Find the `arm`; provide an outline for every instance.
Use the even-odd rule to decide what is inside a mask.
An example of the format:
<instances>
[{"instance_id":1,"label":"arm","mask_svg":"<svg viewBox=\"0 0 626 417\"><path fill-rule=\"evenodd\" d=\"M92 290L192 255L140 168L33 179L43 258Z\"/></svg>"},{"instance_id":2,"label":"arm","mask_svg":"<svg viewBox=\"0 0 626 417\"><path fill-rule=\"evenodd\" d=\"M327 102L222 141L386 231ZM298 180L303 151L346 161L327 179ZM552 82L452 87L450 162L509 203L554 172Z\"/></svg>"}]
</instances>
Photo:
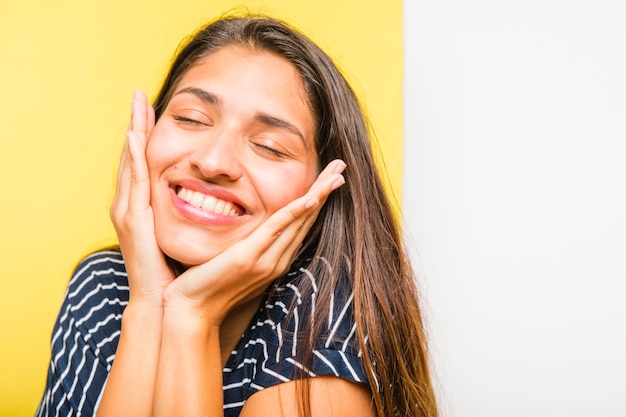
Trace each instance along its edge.
<instances>
[{"instance_id":1,"label":"arm","mask_svg":"<svg viewBox=\"0 0 626 417\"><path fill-rule=\"evenodd\" d=\"M106 384L102 399L98 408L97 416L151 416L155 381L162 322L162 309L151 309L129 304L122 317L122 329L115 359Z\"/></svg>"},{"instance_id":2,"label":"arm","mask_svg":"<svg viewBox=\"0 0 626 417\"><path fill-rule=\"evenodd\" d=\"M376 416L370 391L366 385L355 383L332 376L318 376L310 379L310 400L312 417L350 417L354 416L371 417ZM300 397L296 380L264 389L252 395L246 402L239 417L286 416L297 416L298 404Z\"/></svg>"},{"instance_id":3,"label":"arm","mask_svg":"<svg viewBox=\"0 0 626 417\"><path fill-rule=\"evenodd\" d=\"M221 326L229 311L240 308L259 296L262 292L276 277L285 272L316 216L322 204L331 192L344 183L341 174L345 165L340 161L334 161L321 173L306 195L294 201L275 213L248 237L232 246L205 264L190 268L169 285L164 294L164 318L155 397L155 415L160 416L182 415L187 416L223 416L222 366L219 335Z\"/></svg>"},{"instance_id":4,"label":"arm","mask_svg":"<svg viewBox=\"0 0 626 417\"><path fill-rule=\"evenodd\" d=\"M341 174L346 164L335 160L322 172L307 194L278 211L253 233L205 264L190 268L174 280L174 276L156 242L145 151L147 141L154 123L154 114L143 93L135 93L133 100L133 113L121 161L115 198L110 212L117 232L129 276L130 300L124 315L120 343L98 412L99 417L123 415L143 416L162 415L208 416L223 415L221 354L219 333L223 321L228 313L258 297L271 281L286 270L328 195L345 182Z\"/></svg>"},{"instance_id":5,"label":"arm","mask_svg":"<svg viewBox=\"0 0 626 417\"><path fill-rule=\"evenodd\" d=\"M154 122L154 113L143 93L137 92L133 95L131 121L127 134L127 139L121 157L115 197L110 212L119 240L129 279L130 299L122 318L122 326L117 353L98 410L98 416L151 416L161 333L163 310L162 300L164 288L173 280L174 276L168 267L154 237L153 215L150 205L148 172L145 160L145 146Z\"/></svg>"}]
</instances>

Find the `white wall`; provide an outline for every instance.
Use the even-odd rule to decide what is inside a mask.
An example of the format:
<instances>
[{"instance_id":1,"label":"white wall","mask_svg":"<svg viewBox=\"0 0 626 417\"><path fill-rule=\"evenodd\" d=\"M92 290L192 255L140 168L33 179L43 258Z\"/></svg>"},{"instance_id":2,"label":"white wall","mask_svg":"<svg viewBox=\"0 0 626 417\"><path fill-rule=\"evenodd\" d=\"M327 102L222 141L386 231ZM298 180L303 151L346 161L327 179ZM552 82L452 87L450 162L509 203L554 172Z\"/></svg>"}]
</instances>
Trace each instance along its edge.
<instances>
[{"instance_id":1,"label":"white wall","mask_svg":"<svg viewBox=\"0 0 626 417\"><path fill-rule=\"evenodd\" d=\"M444 417L626 416L626 0L529 0L525 1L405 0L405 136L404 209L407 229L415 243L426 298Z\"/></svg>"}]
</instances>

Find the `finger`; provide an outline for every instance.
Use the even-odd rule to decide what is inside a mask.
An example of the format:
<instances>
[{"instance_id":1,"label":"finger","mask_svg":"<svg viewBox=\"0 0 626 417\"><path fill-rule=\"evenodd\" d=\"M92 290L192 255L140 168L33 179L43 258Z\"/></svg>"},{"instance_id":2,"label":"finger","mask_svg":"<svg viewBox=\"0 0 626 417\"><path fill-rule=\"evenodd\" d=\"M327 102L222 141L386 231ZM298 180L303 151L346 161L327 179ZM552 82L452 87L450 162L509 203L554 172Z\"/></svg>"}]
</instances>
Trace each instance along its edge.
<instances>
[{"instance_id":1,"label":"finger","mask_svg":"<svg viewBox=\"0 0 626 417\"><path fill-rule=\"evenodd\" d=\"M131 150L129 143L128 132L138 132L134 129L141 129L139 134L145 134L145 128L146 123L144 120L149 119L146 112L146 108L147 100L141 91L137 90L133 92L133 97L131 103L131 120L128 127L126 139L120 159L118 171L115 196L110 210L112 216L116 211L120 217L127 211L129 203L129 197L131 194L133 179L133 172ZM131 138L130 141L137 141L137 138ZM140 132L143 128L144 132Z\"/></svg>"},{"instance_id":2,"label":"finger","mask_svg":"<svg viewBox=\"0 0 626 417\"><path fill-rule=\"evenodd\" d=\"M297 219L286 227L283 231L267 249L261 256L261 264L267 260L268 264L273 264L276 272L275 276L282 274L287 270L293 261L302 245L303 242L315 221L323 205L317 205L313 212L307 212L307 214Z\"/></svg>"},{"instance_id":3,"label":"finger","mask_svg":"<svg viewBox=\"0 0 626 417\"><path fill-rule=\"evenodd\" d=\"M337 160L330 163L320 174L307 193L276 212L245 240L250 246L248 250L260 257L271 248L268 257L284 252L290 247L298 247L305 236L322 206L331 192L343 184L345 180L341 174L345 168L343 161Z\"/></svg>"},{"instance_id":4,"label":"finger","mask_svg":"<svg viewBox=\"0 0 626 417\"><path fill-rule=\"evenodd\" d=\"M147 104L147 117L146 134L146 138L149 138L151 134L153 128L155 124L155 113L154 109L151 105Z\"/></svg>"},{"instance_id":5,"label":"finger","mask_svg":"<svg viewBox=\"0 0 626 417\"><path fill-rule=\"evenodd\" d=\"M120 157L117 175L115 193L112 204L111 203L110 214L112 220L116 221L127 210L128 204L128 196L130 189L130 175L131 177L128 145L126 141L125 142Z\"/></svg>"},{"instance_id":6,"label":"finger","mask_svg":"<svg viewBox=\"0 0 626 417\"><path fill-rule=\"evenodd\" d=\"M148 107L147 99L144 93L139 90L134 90L131 107L131 122L128 130L134 131L145 134L147 129L148 123Z\"/></svg>"},{"instance_id":7,"label":"finger","mask_svg":"<svg viewBox=\"0 0 626 417\"><path fill-rule=\"evenodd\" d=\"M149 105L145 94L139 90L135 90L133 93L131 123L131 129L127 133L128 154L130 158L130 178L129 209L134 210L146 209L149 205L149 178L145 153L147 142L148 131L151 131L154 124L154 111Z\"/></svg>"},{"instance_id":8,"label":"finger","mask_svg":"<svg viewBox=\"0 0 626 417\"><path fill-rule=\"evenodd\" d=\"M255 279L238 280L236 285L242 286L241 290L234 293L245 294L265 287L268 283L286 270L329 194L344 182L341 173L346 166L341 160L330 164L320 174L307 193L279 210L271 216L249 236L233 245L207 263L189 269L185 275L191 278L184 280L185 293L192 294L203 291L205 283L213 277L224 277L232 275L234 271L251 274ZM219 286L211 285L212 290L217 291ZM245 254L244 264L239 265L242 261L242 254ZM237 268L232 267L239 264Z\"/></svg>"},{"instance_id":9,"label":"finger","mask_svg":"<svg viewBox=\"0 0 626 417\"><path fill-rule=\"evenodd\" d=\"M312 185L305 195L309 197L311 200L307 206L313 206L314 202L321 203L329 196L331 192L343 185L345 183L345 179L342 174L346 168L346 164L341 160L336 159L330 162L325 169L321 172L316 180Z\"/></svg>"},{"instance_id":10,"label":"finger","mask_svg":"<svg viewBox=\"0 0 626 417\"><path fill-rule=\"evenodd\" d=\"M259 229L267 228L267 230L259 230L258 234L262 235L270 231L270 236L277 237L287 230L293 231L298 229L304 221L307 215L317 213L331 192L345 183L345 179L341 174L345 168L345 163L340 160L335 160L330 163L318 176L316 180L309 189L305 195L295 200L273 214ZM295 224L296 228L292 228Z\"/></svg>"},{"instance_id":11,"label":"finger","mask_svg":"<svg viewBox=\"0 0 626 417\"><path fill-rule=\"evenodd\" d=\"M142 135L132 130L132 132L127 132L127 141L129 149L130 169L130 189L128 195L128 204L129 210L141 210L150 207L150 192L149 173L145 153L145 148L146 142L143 140Z\"/></svg>"},{"instance_id":12,"label":"finger","mask_svg":"<svg viewBox=\"0 0 626 417\"><path fill-rule=\"evenodd\" d=\"M292 216L294 220L291 224L287 224L284 231L277 237L275 243L268 249L264 255L268 257L277 256L281 267L286 269L292 261L312 226L316 220L319 213L331 192L343 185L345 180L342 174L346 166L344 162L340 160L336 160L331 162L319 176L307 193L301 200L305 201L304 210L299 215L292 211Z\"/></svg>"},{"instance_id":13,"label":"finger","mask_svg":"<svg viewBox=\"0 0 626 417\"><path fill-rule=\"evenodd\" d=\"M273 276L278 276L286 272L296 257L301 247L304 240L311 228L317 217L317 212L307 217L302 221L298 222L295 234L286 232L277 238L273 245L269 247L267 251L261 257L260 263L268 262L271 265L273 265Z\"/></svg>"}]
</instances>

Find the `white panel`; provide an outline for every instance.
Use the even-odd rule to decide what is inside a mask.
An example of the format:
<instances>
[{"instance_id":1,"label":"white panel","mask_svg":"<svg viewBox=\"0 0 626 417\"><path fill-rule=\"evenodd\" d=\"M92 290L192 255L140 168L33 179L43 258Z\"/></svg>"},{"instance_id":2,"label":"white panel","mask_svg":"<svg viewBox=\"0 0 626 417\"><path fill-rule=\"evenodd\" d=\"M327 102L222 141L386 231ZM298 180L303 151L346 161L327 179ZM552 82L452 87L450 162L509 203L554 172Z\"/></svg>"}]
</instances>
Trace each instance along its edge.
<instances>
[{"instance_id":1,"label":"white panel","mask_svg":"<svg viewBox=\"0 0 626 417\"><path fill-rule=\"evenodd\" d=\"M626 416L626 142L626 0L600 1L541 0L527 1L405 0L405 116L404 209L406 225L422 277L444 417Z\"/></svg>"}]
</instances>

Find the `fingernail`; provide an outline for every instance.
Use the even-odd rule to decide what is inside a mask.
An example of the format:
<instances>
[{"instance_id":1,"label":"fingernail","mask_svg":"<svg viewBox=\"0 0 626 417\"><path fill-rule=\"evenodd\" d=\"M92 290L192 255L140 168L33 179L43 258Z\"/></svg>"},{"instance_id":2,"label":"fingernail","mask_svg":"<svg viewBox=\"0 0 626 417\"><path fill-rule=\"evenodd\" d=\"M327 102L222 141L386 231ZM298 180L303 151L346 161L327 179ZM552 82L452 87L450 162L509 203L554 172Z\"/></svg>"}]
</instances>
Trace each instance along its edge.
<instances>
[{"instance_id":1,"label":"fingernail","mask_svg":"<svg viewBox=\"0 0 626 417\"><path fill-rule=\"evenodd\" d=\"M318 205L319 204L318 200L314 198L310 198L305 205L305 209L309 209L314 207Z\"/></svg>"},{"instance_id":2,"label":"fingernail","mask_svg":"<svg viewBox=\"0 0 626 417\"><path fill-rule=\"evenodd\" d=\"M345 184L345 180L343 176L341 175L340 177L335 180L331 186L331 190L335 190L341 186Z\"/></svg>"},{"instance_id":3,"label":"fingernail","mask_svg":"<svg viewBox=\"0 0 626 417\"><path fill-rule=\"evenodd\" d=\"M336 165L335 170L334 168L334 173L341 173L345 170L346 166L345 162L339 160Z\"/></svg>"}]
</instances>

